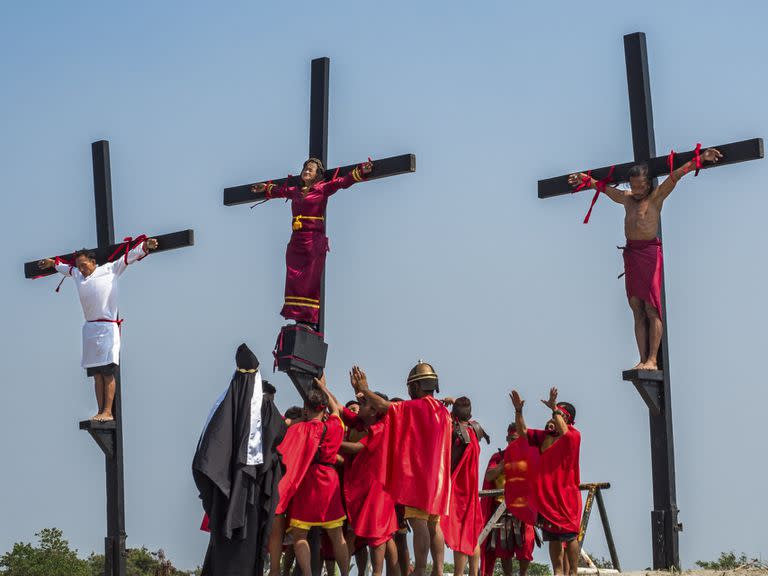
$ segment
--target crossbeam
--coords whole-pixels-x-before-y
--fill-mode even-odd
[[[416,172],[416,158],[414,154],[405,154],[403,155],[374,160],[372,172],[365,177],[366,181],[402,174]],[[265,193],[252,193],[252,186],[259,183],[250,184],[224,188],[223,200],[224,206],[230,206],[254,202],[262,200],[266,197]],[[324,179],[329,181],[335,174],[338,169],[338,176],[344,176],[351,172],[360,163],[336,168],[330,168],[325,171]],[[283,178],[271,180],[275,185],[279,187],[289,180],[289,185],[301,185],[301,180],[297,175],[290,178]]]
[[[152,250],[152,254],[165,251],[194,245],[194,230],[189,229],[185,230],[156,236],[149,236],[158,240],[158,247],[154,250]],[[24,274],[27,279],[32,279],[51,275],[56,273],[55,267],[43,270],[39,269],[39,260],[24,263]],[[109,257],[117,251],[125,243],[116,243],[104,248],[94,248],[97,264],[101,265],[107,262]],[[68,259],[72,259],[74,255],[74,251],[71,253],[58,256]]]
[[[719,150],[724,156],[715,164],[706,164],[702,166],[702,170],[764,158],[764,146],[762,137],[714,146],[710,146]],[[565,175],[538,181],[538,197],[543,199],[573,193],[574,189],[568,182],[568,178],[571,173],[588,172],[588,170],[578,170]],[[650,178],[666,175],[670,173],[668,160],[668,156],[658,156],[647,161]],[[613,179],[612,184],[619,184],[628,182],[628,173],[636,161],[616,165],[611,175]],[[694,150],[674,154],[674,165],[676,169],[694,158]],[[611,166],[607,166],[591,170],[591,176],[598,180],[608,177]]]

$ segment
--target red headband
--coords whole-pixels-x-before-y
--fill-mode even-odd
[[[563,406],[558,404],[557,409],[562,412],[565,418],[566,422],[567,423],[572,422],[573,418],[569,411]]]

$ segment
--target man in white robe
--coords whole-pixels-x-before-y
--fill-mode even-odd
[[[117,256],[113,261],[98,266],[93,251],[82,250],[75,253],[73,265],[62,262],[58,257],[41,260],[39,265],[42,270],[53,267],[62,275],[71,277],[75,283],[85,319],[82,331],[82,367],[86,369],[88,376],[94,378],[98,412],[91,420],[106,421],[113,420],[112,410],[115,392],[115,370],[119,362],[121,321],[118,316],[118,280],[130,264],[140,260],[157,247],[157,239],[151,238],[142,241]]]

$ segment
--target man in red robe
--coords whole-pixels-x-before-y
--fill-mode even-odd
[[[304,576],[311,576],[311,555],[307,535],[309,529],[316,526],[324,529],[330,540],[342,576],[349,576],[349,556],[343,533],[343,525],[346,518],[342,502],[339,479],[335,466],[339,449],[344,436],[344,425],[339,416],[341,408],[334,400],[321,390],[325,385],[324,377],[314,382],[318,386],[309,391],[305,404],[306,420],[291,425],[278,449],[282,456],[286,471],[279,484],[279,501],[276,514],[286,514],[293,539],[295,556]]]
[[[513,558],[518,560],[519,576],[526,576],[529,565],[533,558],[533,550],[535,542],[534,525],[524,522],[507,512],[499,520],[502,527],[493,529],[483,544],[481,558],[481,571],[483,576],[493,576],[496,558],[500,559],[504,576],[513,576]],[[510,503],[520,496],[510,489],[519,482],[520,462],[527,462],[527,454],[530,449],[525,438],[521,439],[517,434],[515,424],[508,425],[506,440],[508,445],[506,449],[497,451],[490,459],[484,476],[483,490],[503,489],[510,494]],[[484,523],[487,523],[498,506],[505,501],[505,494],[493,500],[487,498],[483,499]],[[510,487],[506,486],[508,473],[510,477]],[[519,454],[520,448],[525,451],[523,455]]]
[[[488,438],[476,422],[471,422],[471,400],[466,397],[459,397],[453,401],[452,412],[453,429],[451,451],[451,489],[448,515],[444,515],[440,521],[446,544],[454,553],[454,574],[463,574],[469,559],[469,576],[478,575],[479,553],[478,540],[483,527],[483,518],[479,493],[479,461],[480,453],[479,434]]]
[[[663,277],[663,258],[661,241],[658,237],[661,211],[664,202],[684,175],[693,170],[697,172],[704,162],[715,163],[723,156],[717,149],[707,149],[699,154],[699,145],[694,159],[673,170],[665,181],[654,189],[647,164],[640,164],[632,167],[629,173],[630,190],[621,190],[583,174],[570,174],[569,183],[580,188],[595,188],[603,192],[615,202],[625,207],[625,232],[627,244],[623,249],[625,268],[625,283],[628,300],[634,316],[635,332],[640,359],[635,368],[654,370],[658,368],[657,357],[663,330],[661,315],[661,289]],[[674,153],[670,154],[670,165],[674,164]]]
[[[529,444],[537,448],[540,455],[536,463],[532,457],[529,461],[535,468],[532,485],[533,506],[524,510],[536,509],[538,516],[538,525],[542,528],[543,540],[549,542],[549,552],[555,576],[565,575],[564,564],[567,555],[568,574],[576,576],[580,549],[578,540],[581,518],[581,494],[579,489],[580,479],[579,465],[580,433],[573,425],[575,418],[575,409],[568,403],[557,403],[557,387],[550,390],[549,400],[541,400],[552,412],[552,417],[546,424],[543,430],[528,429],[523,416],[524,401],[515,390],[510,394],[515,410],[515,422],[518,435],[527,439]],[[511,512],[517,516],[517,511],[512,507]]]
[[[328,239],[325,234],[325,215],[328,198],[340,189],[344,189],[364,180],[365,176],[371,172],[373,165],[371,161],[362,164],[343,177],[334,177],[325,181],[323,162],[316,158],[311,158],[304,162],[300,178],[301,185],[289,185],[289,181],[279,187],[270,182],[257,184],[251,188],[254,193],[266,193],[267,199],[278,198],[290,199],[292,212],[292,234],[286,252],[286,267],[285,298],[281,314],[285,318],[309,324],[317,325],[319,317],[321,280],[327,252],[329,248]]]
[[[370,390],[364,372],[354,366],[351,376],[356,392],[366,398],[378,410],[386,411],[382,433],[382,456],[378,467],[379,479],[395,502],[405,507],[405,517],[412,528],[415,562],[415,576],[424,576],[426,572],[427,558],[431,550],[433,563],[432,576],[442,576],[445,540],[440,525],[440,517],[448,514],[451,488],[450,457],[452,427],[450,414],[442,403],[433,397],[439,390],[438,376],[428,363],[419,362],[410,372],[407,381],[408,392],[411,400],[397,403],[386,402]]]

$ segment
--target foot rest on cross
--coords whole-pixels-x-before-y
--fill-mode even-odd
[[[275,367],[279,370],[288,374],[302,398],[306,400],[307,394],[312,387],[314,378],[321,376],[325,366],[328,346],[324,341],[322,334],[303,324],[293,324],[282,327],[273,354],[275,358]]]
[[[115,437],[117,429],[116,420],[107,421],[85,420],[79,422],[79,429],[88,431],[107,457],[112,458],[115,452]]]
[[[662,413],[663,400],[662,395],[664,379],[664,372],[661,370],[654,370],[632,369],[623,371],[622,376],[624,381],[631,381],[645,402],[647,406],[653,415],[658,416]]]

